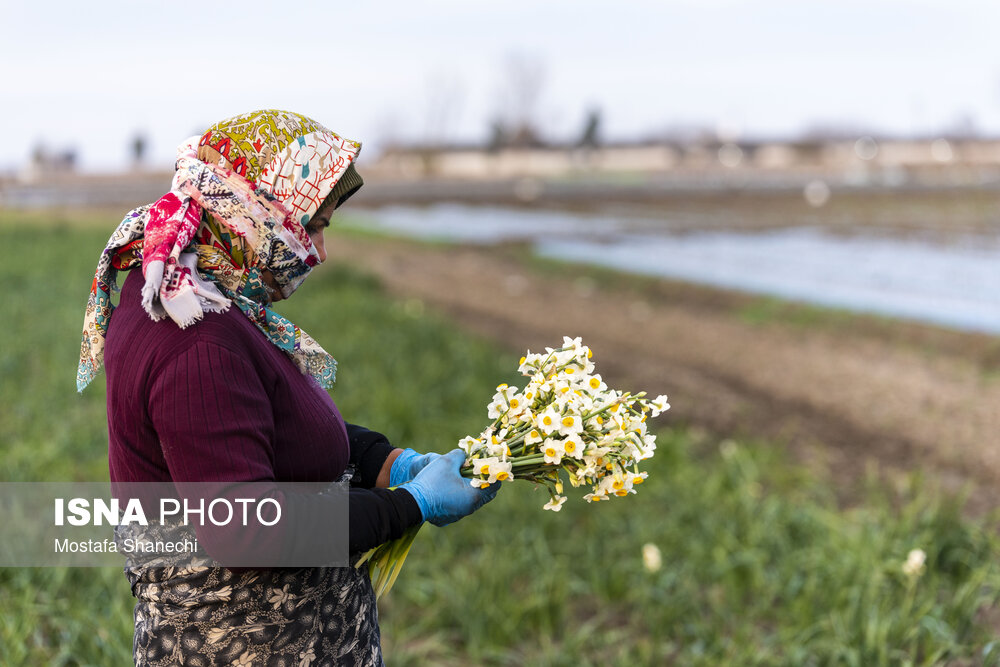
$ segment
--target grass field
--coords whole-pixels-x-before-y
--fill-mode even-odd
[[[916,475],[890,490],[873,481],[848,507],[838,506],[832,486],[786,460],[780,447],[764,442],[717,441],[693,431],[671,429],[669,412],[661,421],[659,449],[638,496],[590,507],[573,495],[559,515],[541,511],[546,494],[515,483],[475,517],[450,527],[422,529],[400,580],[380,605],[383,639],[389,665],[871,665],[1000,664],[1000,577],[996,518],[965,520],[959,500],[936,495],[934,480]],[[106,480],[106,435],[102,380],[78,396],[74,383],[82,316],[94,264],[109,230],[7,213],[0,216],[0,244],[8,326],[0,350],[0,480]],[[383,431],[398,445],[442,452],[485,425],[485,407],[497,382],[514,382],[515,358],[468,334],[416,303],[391,301],[371,277],[335,266],[323,266],[281,310],[315,336],[341,363],[334,398],[347,419]],[[0,665],[129,665],[132,597],[118,570],[0,569]],[[927,551],[926,572],[908,578],[901,569],[910,549]],[[647,543],[659,547],[664,565],[655,572],[643,567],[642,549]]]

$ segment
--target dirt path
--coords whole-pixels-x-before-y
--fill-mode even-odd
[[[995,370],[997,339],[909,325],[861,324],[856,332],[844,326],[807,326],[774,322],[754,324],[735,313],[732,302],[749,297],[719,295],[701,288],[663,287],[637,291],[622,284],[607,286],[579,278],[577,270],[541,271],[499,249],[444,247],[337,236],[328,246],[332,257],[376,273],[392,294],[422,300],[452,316],[465,327],[497,341],[516,352],[557,343],[563,334],[580,335],[595,351],[602,373],[612,384],[670,395],[672,420],[700,426],[716,434],[766,438],[787,442],[797,457],[829,470],[839,482],[859,481],[872,459],[888,471],[927,467],[950,488],[974,482],[973,510],[994,507],[1000,496],[1000,378]]]

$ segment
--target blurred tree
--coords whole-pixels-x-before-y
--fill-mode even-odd
[[[599,143],[599,135],[602,115],[600,110],[595,108],[588,111],[587,116],[582,134],[578,142],[578,146],[588,148],[595,148]]]
[[[131,144],[131,149],[133,165],[138,166],[142,165],[145,159],[147,147],[147,140],[145,136],[142,132],[137,132],[133,137]]]
[[[498,111],[492,123],[493,129],[491,139],[503,138],[503,145],[524,146],[535,146],[543,144],[537,119],[538,107],[545,81],[545,69],[538,57],[519,53],[509,54],[504,64],[499,85]]]
[[[464,94],[464,85],[460,77],[452,72],[438,72],[428,77],[426,88],[425,141],[432,146],[440,146],[448,143],[452,136],[451,132],[461,111]]]

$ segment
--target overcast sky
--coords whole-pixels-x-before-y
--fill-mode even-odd
[[[609,2],[546,0],[383,2],[162,2],[151,0],[72,2],[0,0],[0,99],[7,136],[0,144],[0,170],[22,164],[37,143],[56,150],[75,146],[84,169],[113,169],[127,165],[130,140],[139,131],[148,136],[151,160],[168,166],[176,143],[219,119],[252,109],[271,107],[303,112],[374,151],[391,139],[481,140],[487,135],[490,119],[513,105],[500,91],[510,88],[512,58],[540,72],[532,116],[551,139],[579,135],[588,108],[602,110],[604,137],[623,140],[654,136],[672,127],[701,125],[749,136],[792,136],[812,127],[854,127],[895,134],[942,132],[973,121],[982,132],[1000,135],[1000,4],[994,0],[809,0],[656,0]]]

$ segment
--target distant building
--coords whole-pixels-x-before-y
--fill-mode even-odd
[[[489,147],[477,146],[405,147],[386,150],[370,168],[388,178],[418,179],[429,178],[488,180],[524,177],[547,179],[577,176],[627,174],[651,176],[676,174],[751,175],[809,174],[864,184],[868,179],[889,176],[894,179],[952,179],[984,169],[1000,169],[1000,140],[966,138],[898,139],[864,136],[854,138],[812,139],[783,141],[739,141],[697,140],[686,142],[646,142],[593,145],[556,145]]]

